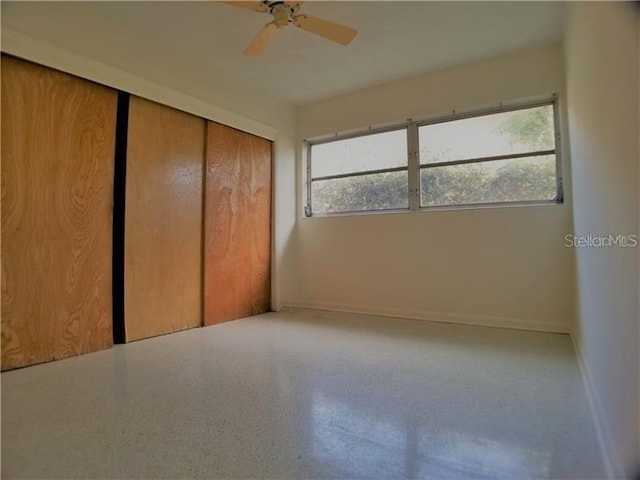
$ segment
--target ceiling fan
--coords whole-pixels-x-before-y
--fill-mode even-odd
[[[302,29],[343,45],[348,45],[353,39],[357,33],[355,29],[333,22],[309,15],[298,13],[303,1],[223,1],[228,4],[262,13],[268,13],[273,16],[273,20],[265,25],[258,33],[244,51],[244,55],[261,55],[277,30],[283,29],[292,24]]]

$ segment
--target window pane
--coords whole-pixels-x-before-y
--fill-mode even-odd
[[[458,165],[427,168],[421,168],[421,206],[435,206],[537,200],[552,200],[556,194],[556,163],[555,154],[546,156],[531,157]]]
[[[390,168],[407,166],[407,140],[406,129],[364,136],[311,146],[312,178]]]
[[[553,109],[552,104],[538,107],[475,117],[419,127],[420,163],[425,164],[484,157],[522,153],[555,149]]]
[[[312,209],[314,213],[342,212],[368,210],[378,210],[408,208],[408,188],[407,171],[402,171],[365,175],[328,180],[312,181]]]

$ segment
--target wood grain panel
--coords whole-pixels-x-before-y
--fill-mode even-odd
[[[270,311],[271,205],[271,165],[272,143],[265,139],[212,122],[208,122],[206,166],[204,281],[205,303],[205,326]]]
[[[2,56],[1,196],[2,256],[2,370],[10,369],[108,348],[112,345],[111,240],[113,172],[116,108],[116,91],[66,74],[10,57]]]
[[[125,232],[125,320],[126,340],[130,341],[199,326],[202,322],[202,278],[201,271],[202,219],[202,189],[206,122],[202,119],[141,98],[131,97],[127,157]]]

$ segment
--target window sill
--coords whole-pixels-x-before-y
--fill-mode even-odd
[[[512,202],[490,203],[459,205],[454,205],[423,207],[415,210],[405,209],[374,210],[362,211],[337,212],[314,214],[309,217],[302,215],[303,219],[342,217],[380,215],[406,214],[423,213],[440,212],[444,211],[448,212],[455,211],[497,209],[519,207],[537,207],[560,206],[565,203],[551,200],[542,200],[540,201],[528,201]]]

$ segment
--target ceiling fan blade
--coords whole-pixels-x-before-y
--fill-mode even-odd
[[[261,1],[227,1],[225,0],[220,3],[224,3],[235,6],[262,13],[267,12],[269,9],[267,5]]]
[[[268,43],[271,39],[273,35],[277,30],[277,26],[274,22],[270,22],[263,27],[257,34],[253,39],[244,52],[245,55],[261,55],[265,50]]]
[[[325,38],[333,41],[342,45],[348,45],[353,39],[357,33],[357,30],[343,25],[305,14],[294,16],[294,24],[300,28]]]

